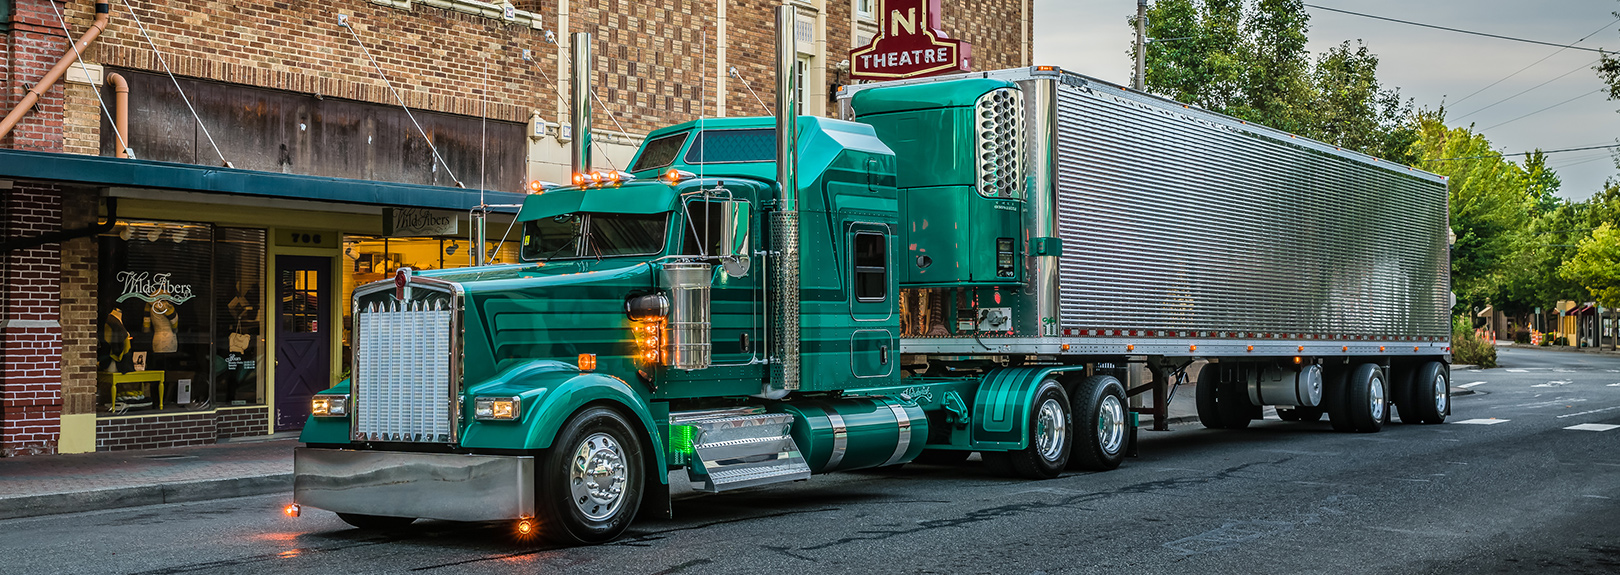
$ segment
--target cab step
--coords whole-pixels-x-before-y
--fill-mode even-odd
[[[689,477],[695,489],[713,493],[769,484],[807,479],[810,475],[810,468],[790,435],[795,416],[785,413],[765,413],[750,410],[725,413],[705,412],[671,413],[672,445],[677,452],[687,452],[686,461]]]

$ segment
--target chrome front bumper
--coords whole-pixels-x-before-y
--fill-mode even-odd
[[[344,513],[466,521],[492,521],[534,516],[534,457],[361,451],[336,449],[296,448],[294,456],[294,501],[300,505]]]

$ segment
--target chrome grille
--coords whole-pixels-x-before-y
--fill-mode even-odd
[[[1023,149],[1023,94],[1015,88],[1001,88],[986,93],[977,100],[975,110],[976,116],[978,183],[980,194],[988,197],[1007,198],[1021,197]]]
[[[353,388],[356,418],[353,437],[361,441],[451,442],[453,425],[452,372],[452,310],[442,298],[431,302],[423,301],[374,303],[358,310],[355,333]]]

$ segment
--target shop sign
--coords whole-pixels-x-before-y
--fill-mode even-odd
[[[459,219],[455,214],[424,209],[423,208],[384,208],[384,235],[395,237],[436,236],[455,235],[459,233]]]
[[[150,303],[165,302],[177,305],[194,298],[190,284],[178,284],[170,281],[171,273],[161,273],[121,271],[116,274],[116,281],[122,284],[122,293],[115,301],[120,302],[133,298]]]
[[[851,79],[856,80],[891,80],[969,71],[971,66],[971,45],[961,40],[951,39],[940,29],[941,15],[940,0],[879,0],[878,17],[879,32],[871,44],[851,51]]]

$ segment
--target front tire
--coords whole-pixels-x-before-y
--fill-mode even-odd
[[[1106,471],[1118,468],[1124,458],[1129,424],[1123,384],[1115,376],[1097,375],[1086,378],[1078,385],[1073,400],[1073,411],[1077,424],[1076,443],[1071,452],[1068,466],[1072,469],[1095,471]],[[1094,432],[1090,428],[1091,422],[1095,422]]]
[[[640,437],[620,413],[605,407],[590,407],[574,415],[564,424],[552,446],[538,461],[535,498],[543,537],[560,544],[601,544],[615,539],[627,529],[639,508],[645,479],[643,446]]]
[[[1063,387],[1053,380],[1044,381],[1037,390],[1029,409],[1028,424],[1029,443],[1024,449],[1008,452],[983,452],[987,464],[1004,474],[1029,479],[1051,479],[1059,476],[1068,463],[1073,439],[1073,422],[1070,412],[1070,400]]]

